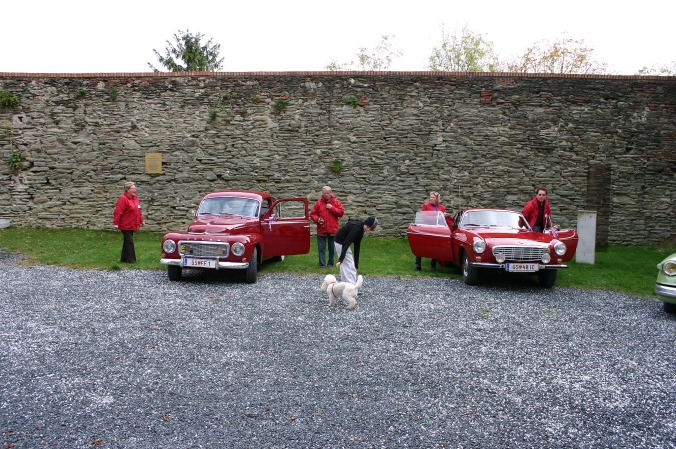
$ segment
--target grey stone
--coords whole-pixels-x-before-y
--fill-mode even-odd
[[[31,93],[22,96],[21,115],[28,118],[15,126],[16,111],[0,111],[0,122],[12,123],[14,144],[23,157],[21,191],[11,188],[8,163],[0,163],[0,178],[7,180],[3,193],[11,194],[11,207],[0,207],[0,218],[10,218],[18,226],[82,226],[108,228],[113,206],[127,178],[136,181],[150,231],[184,226],[186,210],[193,210],[204,192],[225,188],[253,188],[272,192],[278,196],[308,195],[312,205],[323,185],[330,184],[346,209],[346,216],[366,216],[376,211],[384,224],[374,234],[386,236],[402,236],[415,210],[426,200],[430,190],[439,190],[449,210],[472,206],[502,207],[520,210],[540,183],[549,189],[555,222],[574,227],[578,211],[586,208],[589,164],[601,163],[610,165],[609,244],[657,243],[671,234],[665,223],[676,223],[673,203],[676,196],[676,80],[663,77],[648,79],[628,77],[580,78],[426,75],[407,73],[357,76],[307,74],[212,76],[93,76],[86,78],[0,76],[0,87],[20,94],[27,85]],[[223,101],[234,120],[207,120],[219,92],[237,93]],[[145,153],[162,153],[162,174],[145,174]],[[280,114],[271,107],[269,98],[288,94],[291,105]],[[342,102],[346,96],[369,97],[366,106],[346,107]],[[91,95],[72,103],[72,83],[84,86]],[[331,172],[327,166],[337,157],[345,162],[340,174]],[[10,153],[8,139],[0,139],[0,156],[6,161]],[[110,102],[109,85],[118,84],[118,100]],[[481,104],[482,91],[491,91],[491,104]],[[626,219],[627,215],[644,217],[639,227]]]

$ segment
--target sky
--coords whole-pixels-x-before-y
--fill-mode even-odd
[[[280,0],[181,0],[117,0],[110,2],[70,0],[3,1],[0,9],[3,19],[0,28],[0,72],[60,73],[149,72],[148,62],[161,69],[153,50],[164,54],[167,43],[179,29],[202,34],[220,46],[224,72],[269,71],[322,71],[333,60],[342,63],[355,60],[360,47],[375,48],[383,35],[394,36],[394,47],[404,52],[389,69],[399,71],[425,71],[433,48],[441,42],[442,25],[448,30],[464,26],[492,42],[497,53],[504,58],[522,53],[528,46],[545,39],[554,40],[562,36],[578,40],[593,48],[596,58],[606,63],[615,74],[632,75],[645,66],[664,66],[676,60],[673,19],[676,14],[676,0],[643,0],[639,2],[600,0],[533,1],[529,0],[474,1],[438,0],[336,0],[332,1]]]

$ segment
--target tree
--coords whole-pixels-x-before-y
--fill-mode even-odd
[[[370,71],[376,71],[387,70],[391,65],[394,58],[402,56],[404,52],[392,48],[395,36],[383,35],[380,43],[368,54],[366,48],[362,47],[357,55],[357,62],[353,61],[340,64],[335,60],[325,67],[328,71],[349,71],[353,70]]]
[[[176,45],[167,40],[166,56],[161,56],[157,50],[153,50],[159,61],[164,67],[173,72],[190,71],[217,71],[222,68],[223,57],[219,59],[220,44],[212,45],[212,38],[201,46],[201,39],[205,36],[199,33],[191,34],[188,30],[184,32],[179,29],[178,34],[174,34]],[[154,72],[160,72],[151,63],[147,63]],[[183,66],[176,61],[182,62]]]
[[[584,46],[584,40],[575,40],[562,36],[552,43],[548,40],[537,41],[533,46],[528,48],[521,56],[506,64],[506,70],[512,72],[545,73],[576,74],[603,74],[608,73],[607,64],[594,58],[593,48]]]
[[[447,34],[442,25],[442,40],[438,47],[433,48],[431,56],[429,58],[429,69],[433,71],[476,72],[494,71],[497,61],[497,59],[493,52],[493,43],[485,39],[481,34],[475,33],[469,30],[465,24],[459,32],[456,27],[451,34]]]
[[[658,68],[657,69],[654,65],[651,67],[644,66],[643,68],[637,71],[636,75],[646,75],[669,76],[676,76],[676,61],[672,61],[670,67],[668,64]]]

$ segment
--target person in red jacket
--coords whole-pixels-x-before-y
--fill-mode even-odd
[[[322,196],[314,205],[310,214],[311,219],[317,224],[317,242],[320,268],[323,269],[327,267],[326,260],[326,245],[328,240],[329,255],[328,267],[334,267],[334,256],[335,250],[334,241],[334,237],[339,228],[339,218],[344,215],[344,209],[340,201],[332,194],[332,189],[328,186],[322,187]]]
[[[522,214],[532,229],[537,232],[543,232],[547,225],[551,227],[558,228],[558,226],[553,226],[551,219],[551,209],[547,197],[547,190],[541,186],[536,192],[536,196],[525,205],[523,209]]]
[[[439,192],[434,191],[430,192],[429,201],[422,205],[422,211],[436,211],[441,212],[445,214],[446,210],[444,206],[440,203],[441,199]],[[421,271],[421,257],[416,256],[415,267],[415,271]],[[432,258],[431,263],[431,269],[436,271],[436,260]]]
[[[145,225],[142,215],[140,202],[136,194],[136,188],[134,183],[130,182],[126,182],[124,186],[125,192],[118,198],[114,212],[114,227],[122,231],[123,237],[123,244],[120,262],[136,263],[136,258],[134,245],[133,232],[139,230],[141,225]]]

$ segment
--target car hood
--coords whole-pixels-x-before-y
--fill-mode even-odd
[[[193,221],[186,232],[193,234],[236,234],[244,231],[251,230],[251,227],[260,223],[257,219],[248,219],[241,217],[213,217],[210,216],[206,217],[200,217],[200,219]]]
[[[534,243],[548,246],[553,239],[552,235],[537,232],[505,228],[474,228],[467,231],[482,238],[492,245],[533,245]]]

